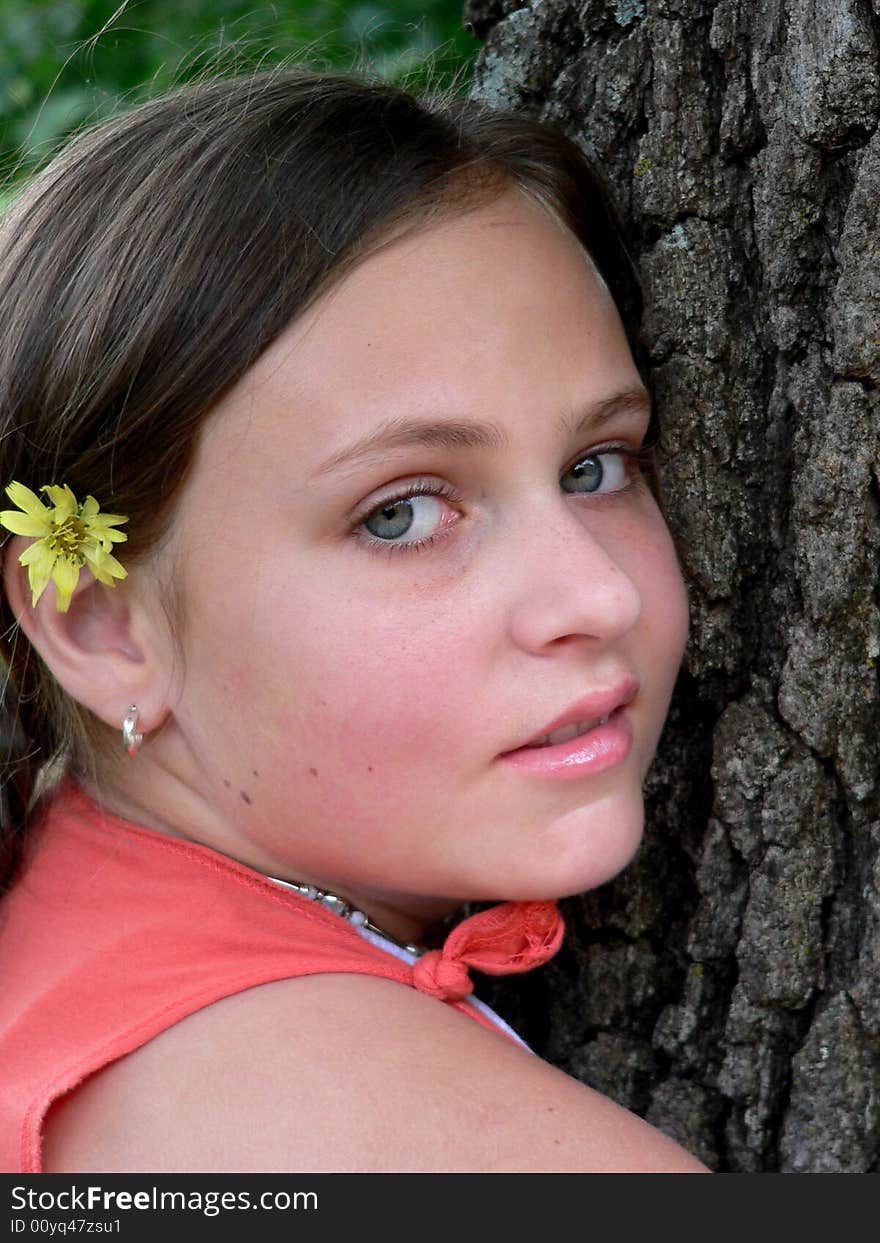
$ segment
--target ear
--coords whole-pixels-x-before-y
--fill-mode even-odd
[[[149,611],[137,599],[129,578],[111,588],[96,581],[86,566],[82,570],[67,612],[57,611],[55,585],[51,580],[33,607],[26,569],[17,558],[32,541],[16,535],[4,549],[3,582],[12,612],[29,640],[61,687],[73,698],[109,725],[118,729],[133,703],[139,710],[138,728],[147,733],[158,728],[169,713],[172,695],[173,644],[161,609]]]

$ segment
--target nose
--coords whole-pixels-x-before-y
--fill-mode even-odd
[[[523,556],[518,558],[519,570],[511,618],[512,637],[519,646],[533,652],[544,652],[549,646],[582,637],[606,643],[621,638],[635,626],[642,612],[642,595],[636,581],[622,568],[613,540],[603,536],[598,524],[564,503],[564,515],[557,514],[549,529],[544,515],[544,532],[541,538],[523,531]]]

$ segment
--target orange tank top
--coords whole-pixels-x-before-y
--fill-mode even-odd
[[[440,949],[406,962],[367,939],[352,924],[243,865],[204,846],[146,829],[105,813],[73,784],[65,784],[32,829],[24,869],[0,906],[0,1171],[41,1172],[41,1129],[50,1105],[90,1076],[184,1018],[219,999],[273,980],[329,972],[366,973],[420,989],[494,1031],[505,1025],[471,997],[468,966],[492,974],[526,970],[549,959],[560,944],[564,927],[553,903],[505,903],[462,921]]]

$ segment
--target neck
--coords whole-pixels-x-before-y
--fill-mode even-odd
[[[431,940],[432,929],[421,924],[394,918],[395,913],[386,911],[382,916],[387,926],[379,927],[367,913],[343,898],[340,894],[325,890],[317,886],[285,880],[272,876],[266,876],[273,883],[320,905],[335,915],[346,920],[358,928],[364,928],[389,940],[410,952],[418,954],[431,947],[427,942]],[[439,938],[445,937],[446,928],[435,924]],[[412,935],[407,938],[401,938],[400,934],[406,927]],[[389,931],[393,924],[397,933]]]
[[[434,947],[435,942],[440,945],[447,935],[449,919],[464,903],[455,900],[415,898],[407,894],[404,906],[398,905],[373,892],[348,886],[290,877],[276,872],[268,875],[269,879],[319,902],[327,908],[356,924],[366,923],[372,930],[405,947],[417,950]]]
[[[143,827],[214,850],[269,878],[295,888],[311,887],[340,899],[348,908],[362,912],[377,931],[402,945],[425,946],[446,934],[441,924],[462,905],[463,900],[406,895],[394,896],[301,871],[293,863],[255,851],[249,842],[228,840],[213,832],[200,830],[203,820],[197,799],[186,816],[187,830],[182,829],[161,808],[155,808],[155,797],[141,796],[140,788],[124,789],[111,779],[100,779],[96,782],[80,777],[77,782],[91,798],[108,812]],[[192,801],[192,791],[185,787],[178,792]],[[333,904],[326,903],[327,908],[333,910]]]

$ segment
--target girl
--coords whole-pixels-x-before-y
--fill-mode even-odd
[[[198,85],[141,107],[77,140],[28,187],[4,222],[0,266],[0,407],[3,423],[7,700],[20,738],[8,792],[10,889],[3,903],[0,1147],[5,1169],[69,1171],[701,1170],[697,1162],[645,1123],[541,1061],[473,995],[469,970],[526,971],[555,953],[563,931],[553,900],[606,882],[632,858],[642,832],[642,782],[658,741],[686,637],[685,591],[646,465],[649,404],[617,310],[631,294],[628,264],[597,179],[572,143],[540,124],[461,100],[419,101],[397,89],[300,71]],[[467,899],[498,903],[449,931],[447,920]]]

